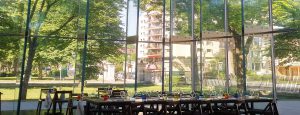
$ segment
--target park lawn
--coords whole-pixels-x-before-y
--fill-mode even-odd
[[[19,91],[18,87],[16,88],[1,88],[0,90],[3,94],[1,98],[3,99],[1,100],[11,101],[16,100],[18,99]],[[140,92],[152,92],[161,91],[161,85],[138,85],[137,91]],[[40,89],[46,87],[32,87],[28,89],[27,94],[27,99],[30,100],[35,100],[39,99],[40,93]],[[183,86],[173,87],[173,91],[179,91],[190,92],[191,90],[191,89],[190,85],[185,85]],[[93,94],[97,94],[97,92],[96,92],[98,87],[84,87],[84,93],[88,93],[89,95]],[[75,93],[80,93],[81,89],[80,87],[75,87],[73,91],[73,87],[54,87],[57,88],[59,90],[71,90]],[[132,85],[128,85],[127,87],[126,85],[126,90],[128,90],[128,94],[131,95],[135,94],[134,93],[134,86]],[[116,89],[123,89],[123,87],[121,86],[117,86]],[[166,92],[168,88],[169,87],[165,87]]]
[[[4,94],[0,97],[5,101],[16,101],[18,98],[19,91],[17,86],[17,88],[1,88],[0,91]],[[161,91],[161,85],[138,85],[137,91],[140,92],[152,92]],[[27,99],[30,100],[36,100],[39,98],[40,94],[40,89],[46,87],[32,87],[28,89]],[[292,94],[282,93],[278,93],[279,100],[280,99],[300,99],[299,94]],[[176,92],[180,91],[187,92],[191,92],[191,88],[190,85],[183,85],[181,86],[173,86],[173,91]],[[98,87],[84,87],[84,93],[88,93],[89,95],[96,94],[98,93],[96,92]],[[76,93],[80,93],[81,88],[80,87],[76,87],[75,86],[74,91],[73,90],[73,87],[56,87],[57,89],[66,90],[72,90],[75,94]],[[134,93],[134,85],[129,85],[125,87],[127,91],[128,89],[128,93],[131,97]],[[117,87],[116,85],[116,89],[123,89],[123,86],[118,85]],[[206,86],[203,90],[205,91],[203,92],[209,92],[209,90]],[[168,87],[165,87],[165,91],[168,91]]]

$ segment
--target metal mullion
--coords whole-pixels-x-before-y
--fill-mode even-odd
[[[84,48],[82,54],[83,52],[82,59],[82,71],[81,86],[81,94],[83,94],[84,86],[84,82],[86,75],[85,76],[86,68],[86,63],[87,47],[88,31],[88,24],[89,14],[90,0],[87,0],[86,13],[85,22],[85,26],[84,41]]]
[[[200,59],[200,91],[202,95],[203,93],[203,56],[202,58],[203,54],[202,56],[203,48],[202,50],[203,46],[203,38],[202,33],[203,35],[202,31],[203,33],[203,14],[202,10],[203,12],[202,7],[203,7],[202,3],[202,0],[200,0],[200,37],[199,35],[200,39],[199,41],[200,43],[200,57],[199,55]]]
[[[139,19],[140,5],[140,0],[137,0],[137,18],[136,16],[137,20],[137,24],[136,31],[137,36],[136,41],[136,50],[135,65],[135,81],[134,88],[135,94],[137,91],[137,82],[138,68],[138,47],[139,33]]]
[[[173,83],[172,73],[173,69],[172,68],[173,64],[172,59],[173,61],[173,55],[172,50],[173,52],[172,41],[173,29],[174,25],[173,21],[174,17],[174,13],[173,9],[174,11],[174,7],[173,5],[175,4],[175,0],[173,3],[173,0],[170,0],[170,30],[169,45],[169,92],[172,92],[172,81]]]
[[[24,92],[22,92],[23,86],[23,81],[24,83],[23,79],[25,68],[25,64],[26,52],[28,39],[30,36],[30,19],[31,9],[30,11],[31,7],[31,0],[28,0],[27,13],[26,26],[25,33],[24,42],[23,53],[22,58],[21,73],[20,78],[19,93],[17,108],[17,115],[20,115],[21,99],[21,97]]]
[[[277,94],[276,81],[277,83],[276,79],[275,60],[274,42],[274,36],[272,32],[271,34],[271,61],[272,77],[272,90],[273,96],[272,94],[274,102],[278,101],[277,100]],[[269,26],[271,29],[271,31],[273,31],[273,24],[272,9],[273,9],[272,6],[273,0],[267,0],[270,2],[268,3],[269,9]]]
[[[229,92],[229,58],[228,60],[229,56],[228,53],[229,49],[229,45],[228,47],[229,42],[228,39],[230,38],[226,37],[225,40],[226,38],[225,45],[225,76],[226,80],[225,89],[228,94]],[[228,9],[227,9],[228,7],[227,6],[228,0],[224,0],[224,31],[227,37],[228,27],[228,22],[227,17],[228,19],[228,12],[227,14]]]
[[[163,39],[162,43],[163,47],[162,45],[162,76],[161,81],[162,79],[162,92],[164,92],[164,76],[165,72],[164,74],[165,70],[164,67],[165,63],[164,65],[165,61],[165,19],[166,5],[166,0],[163,0],[163,37],[162,41]]]
[[[245,29],[244,25],[245,27],[244,22],[245,22],[244,11],[244,0],[241,0],[241,8],[242,16],[241,14],[242,19],[241,21],[242,27],[241,40],[242,44],[241,42],[242,48],[242,58],[243,56],[242,64],[243,76],[242,74],[243,78],[243,94],[244,96],[247,90],[246,87],[246,59],[245,50],[246,52],[245,47],[245,42],[244,44],[245,40]]]
[[[192,90],[195,91],[196,91],[196,77],[198,76],[197,73],[197,57],[196,46],[196,42],[195,38],[196,40],[194,33],[194,27],[195,29],[194,24],[194,2],[195,4],[194,0],[192,0],[191,3],[191,12],[192,18],[191,22],[192,20],[191,25],[191,31],[193,42],[192,40],[191,57],[192,55],[191,59],[192,59],[191,61],[192,65],[191,63],[192,67],[191,67],[192,69]]]
[[[126,31],[125,35],[126,33],[125,38],[125,56],[124,71],[124,91],[126,87],[127,72],[127,65],[128,51],[127,52],[128,47],[127,43],[128,31],[128,24],[129,10],[129,2],[131,1],[127,0],[127,7],[126,11],[127,9],[126,14],[126,30],[124,31]]]

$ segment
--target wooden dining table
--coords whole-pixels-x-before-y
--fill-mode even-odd
[[[86,101],[86,111],[85,109],[86,114],[90,114],[92,107],[92,105],[96,105],[98,110],[96,111],[101,112],[105,111],[100,109],[105,106],[111,106],[118,107],[122,108],[116,111],[123,113],[130,115],[134,113],[134,109],[136,113],[140,112],[147,113],[147,110],[151,112],[159,112],[159,114],[167,114],[168,110],[167,106],[170,105],[179,105],[174,109],[178,109],[177,113],[180,113],[187,110],[194,111],[193,104],[195,105],[200,104],[205,104],[205,108],[204,109],[204,105],[199,111],[205,110],[203,109],[209,110],[207,111],[210,115],[211,114],[218,111],[213,111],[213,106],[218,107],[223,106],[223,108],[230,109],[230,105],[234,105],[232,109],[233,109],[236,114],[241,114],[240,109],[244,109],[242,113],[248,113],[248,107],[250,110],[254,108],[254,104],[257,103],[262,102],[266,102],[270,103],[268,106],[272,107],[272,111],[274,111],[274,115],[278,115],[277,107],[275,102],[274,102],[272,98],[248,98],[244,97],[238,98],[230,98],[226,99],[222,98],[202,98],[198,99],[192,98],[179,98],[181,99],[172,98],[162,99],[155,97],[145,99],[137,98],[124,99],[122,98],[111,98],[107,100],[104,100],[100,98],[92,97],[84,97],[83,100]],[[182,108],[184,104],[189,105],[188,108]],[[151,109],[148,108],[151,108],[151,106],[156,106]],[[160,110],[156,110],[159,106]],[[145,107],[148,107],[146,110]],[[198,106],[201,107],[202,105]],[[247,105],[250,104],[250,106]],[[233,104],[228,104],[231,103]]]
[[[109,107],[121,107],[122,109],[118,111],[124,111],[128,112],[125,114],[133,114],[134,112],[139,113],[137,112],[142,112],[145,114],[149,112],[162,114],[166,114],[167,112],[167,110],[166,105],[175,104],[175,105],[180,104],[190,104],[194,103],[209,104],[209,100],[200,100],[189,98],[180,99],[170,98],[166,99],[162,99],[155,97],[145,99],[137,98],[126,99],[118,98],[111,98],[107,100],[104,100],[100,98],[92,97],[86,97],[82,99],[85,101],[86,101],[86,111],[85,109],[86,114],[91,114],[92,105],[96,105],[97,107],[97,112],[101,112],[105,111],[100,109],[106,106]],[[176,108],[179,109],[181,108]]]
[[[130,113],[131,110],[128,110],[128,113],[126,111],[126,109],[131,109],[130,108],[131,103],[132,105],[132,101],[130,100],[119,98],[111,98],[106,100],[100,99],[102,98],[90,97],[84,97],[83,100],[86,101],[86,109],[85,111],[86,115],[92,114],[92,112],[98,112],[99,114],[103,112],[110,112],[108,113],[119,112],[124,114],[124,115],[129,113]],[[96,107],[97,108],[92,108],[92,105],[95,105]],[[94,109],[94,111],[90,111],[93,109]],[[118,108],[122,107],[121,108],[121,109]]]

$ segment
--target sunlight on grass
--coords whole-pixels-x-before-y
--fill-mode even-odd
[[[3,92],[2,99],[3,100],[17,100],[18,98],[18,94],[19,92],[18,87],[16,88],[7,88],[1,89],[2,94]],[[40,94],[40,90],[43,88],[48,88],[46,87],[32,87],[28,89],[27,95],[27,99],[30,100],[35,100],[39,98]],[[161,85],[138,85],[137,91],[140,92],[152,92],[161,91]],[[56,88],[59,90],[69,90],[73,91],[74,93],[79,93],[81,92],[81,88],[77,86],[75,87],[74,88],[74,92],[73,89],[73,87],[53,87]],[[84,87],[84,93],[88,93],[89,95],[93,94],[97,94],[97,88],[99,87]],[[173,90],[175,91],[179,91],[190,92],[191,90],[190,85],[183,85],[185,86],[178,87],[174,87]],[[129,85],[125,87],[128,92],[128,94],[132,96],[134,93],[134,85]],[[112,87],[114,87],[117,89],[124,89],[123,86],[124,85],[112,85]],[[98,86],[101,87],[109,87],[107,86]],[[169,89],[165,88],[166,91]],[[51,88],[50,86],[49,88]]]

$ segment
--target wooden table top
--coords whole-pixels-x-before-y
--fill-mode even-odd
[[[227,103],[244,102],[270,102],[274,100],[271,98],[262,98],[264,97],[256,98],[230,98],[226,99],[222,98],[202,98],[200,99],[188,98],[174,99],[176,98],[161,99],[157,97],[147,98],[148,99],[134,98],[127,99],[119,98],[112,98],[105,100],[101,99],[103,98],[89,97],[84,97],[83,100],[88,102],[95,103],[112,103],[123,102],[140,103],[149,103],[153,102],[153,103],[174,102],[187,102],[185,103],[192,102],[204,102],[209,103],[207,102],[216,103]]]

